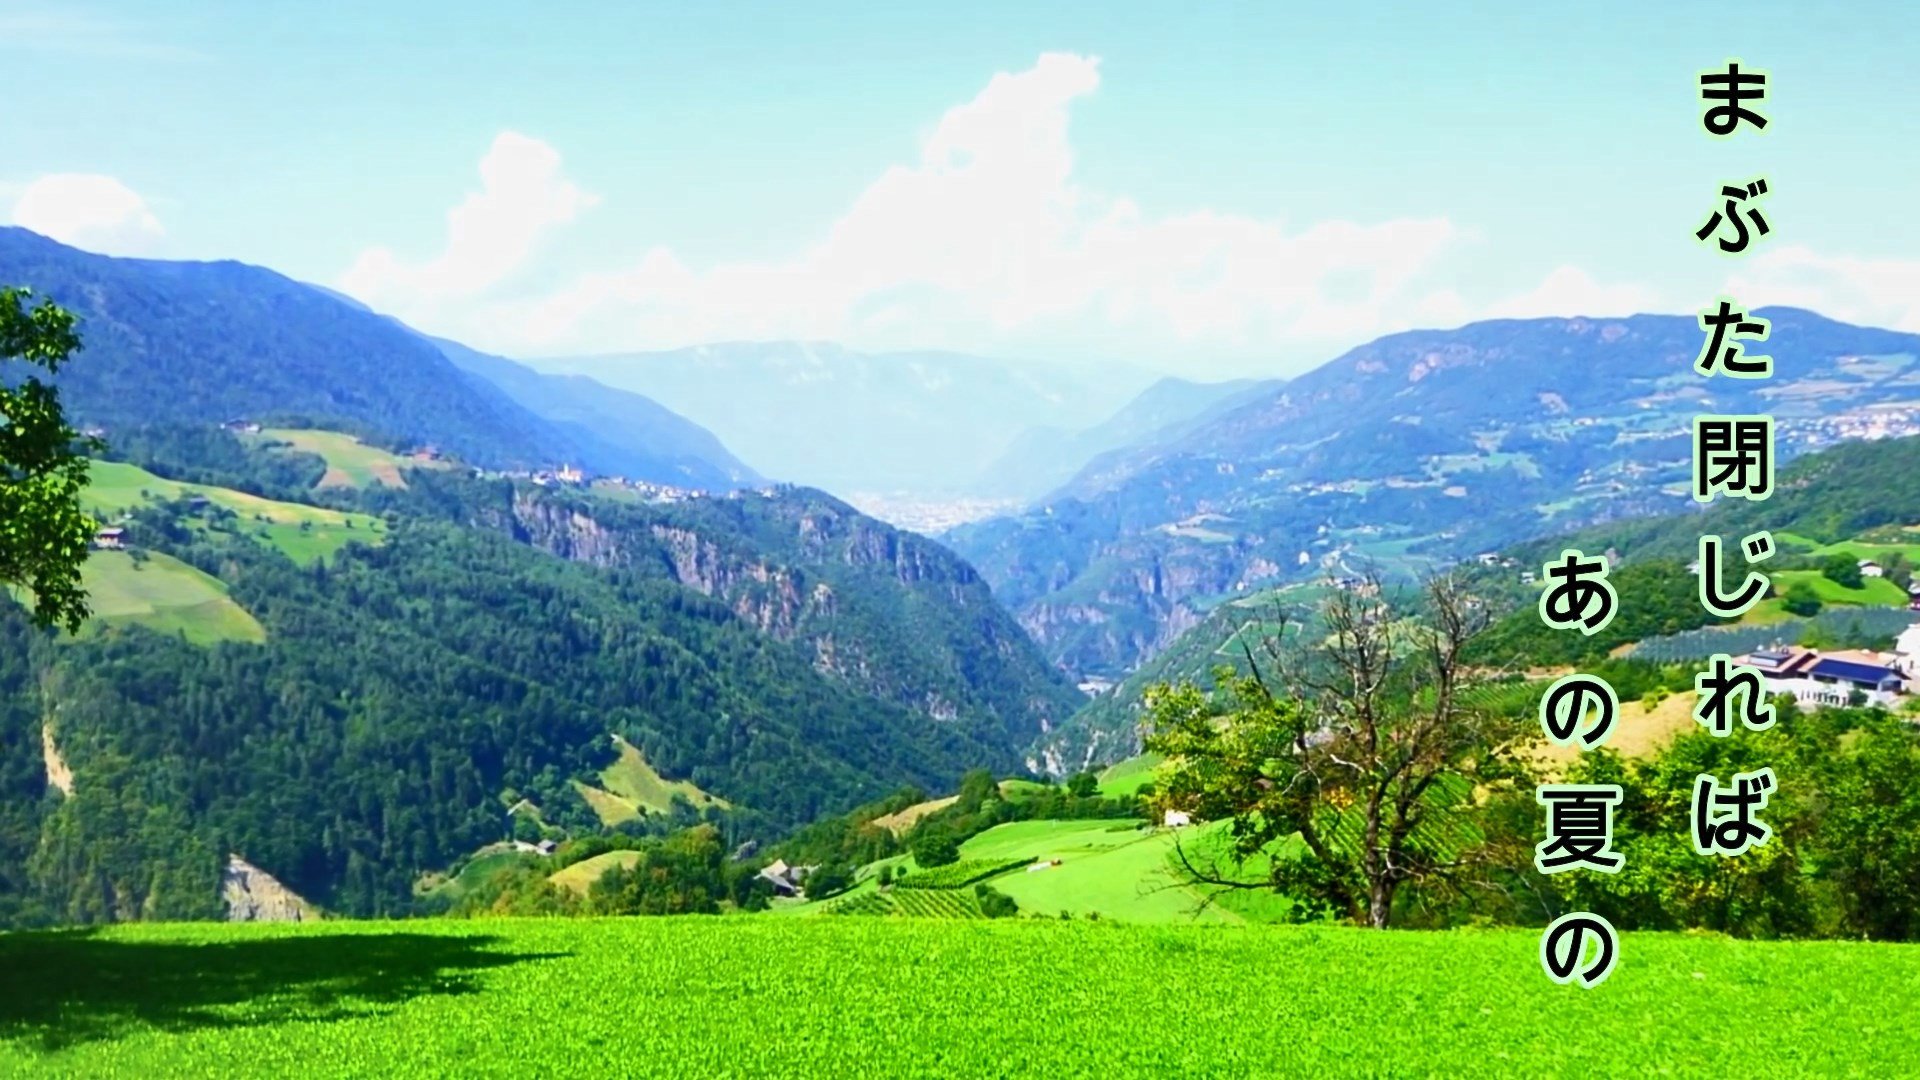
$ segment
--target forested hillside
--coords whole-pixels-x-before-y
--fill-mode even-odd
[[[328,910],[366,914],[411,911],[415,881],[519,830],[590,833],[602,828],[576,786],[615,761],[618,734],[662,774],[724,798],[730,835],[762,838],[910,784],[940,790],[973,765],[1018,772],[1024,747],[1074,699],[965,564],[927,541],[877,524],[814,492],[753,495],[664,508],[622,504],[418,469],[405,490],[333,491],[325,499],[383,515],[358,527],[296,522],[261,499],[151,480],[118,481],[127,468],[101,466],[122,488],[96,495],[132,506],[126,530],[135,570],[176,565],[214,580],[262,632],[251,640],[195,641],[136,620],[110,620],[64,641],[29,632],[19,606],[0,601],[0,789],[0,915],[78,920],[218,916],[220,867],[236,853]],[[129,441],[155,470],[184,471],[289,498],[312,460],[175,429]],[[50,788],[55,754],[71,772],[71,795]]]
[[[423,476],[406,495],[385,495],[392,505],[438,508],[453,519],[501,531],[563,558],[664,577],[723,604],[747,624],[803,650],[816,669],[995,745],[1025,747],[1077,708],[1082,698],[1050,667],[971,567],[935,542],[881,523],[816,490],[788,488],[664,504],[623,502],[569,490],[548,490],[448,475]]]

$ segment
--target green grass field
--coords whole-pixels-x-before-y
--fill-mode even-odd
[[[378,517],[273,500],[224,488],[171,481],[126,463],[95,461],[91,465],[89,486],[82,493],[83,508],[105,521],[150,502],[163,502],[199,496],[235,514],[240,532],[304,565],[328,558],[350,542],[382,543],[386,524]]]
[[[1153,781],[1155,771],[1163,760],[1160,755],[1148,753],[1123,760],[1105,768],[1098,776],[1100,794],[1109,797],[1121,797],[1135,794],[1146,784]]]
[[[1018,869],[990,880],[992,887],[1015,899],[1022,911],[1044,916],[1065,912],[1076,917],[1090,916],[1133,923],[1175,923],[1239,921],[1239,917],[1217,905],[1203,905],[1203,893],[1181,881],[1171,860],[1176,837],[1189,842],[1195,834],[1163,830],[1062,834],[1051,842],[1038,844],[1040,860],[1060,859],[1060,865],[1037,871]],[[963,847],[963,857],[978,857]]]
[[[89,633],[97,633],[100,627],[137,624],[167,635],[184,634],[188,641],[204,646],[223,641],[264,642],[267,633],[254,617],[228,596],[226,586],[216,578],[162,553],[148,553],[140,564],[124,551],[92,551],[82,568],[82,578],[93,613]]]
[[[1895,553],[1901,554],[1908,562],[1920,564],[1920,534],[1911,542],[1893,542],[1866,540],[1858,537],[1829,544],[1824,544],[1810,538],[1790,532],[1776,532],[1775,541],[1798,554],[1823,557],[1841,552],[1856,560],[1864,559],[1880,561]],[[1898,532],[1912,534],[1916,530],[1910,526]]]
[[[573,1076],[1579,1076],[1643,1075],[1898,1076],[1920,1071],[1920,1047],[1908,1035],[1920,995],[1920,946],[1842,942],[1754,943],[1697,935],[1625,934],[1618,971],[1596,991],[1551,985],[1538,968],[1536,931],[1380,932],[1334,927],[1136,926],[1051,920],[792,919],[744,917],[138,926],[0,937],[0,1075],[37,1077],[566,1075]]]
[[[1024,914],[1055,918],[1061,913],[1135,923],[1171,923],[1265,921],[1284,915],[1286,902],[1270,896],[1230,895],[1213,905],[1203,904],[1204,893],[1178,879],[1172,860],[1176,833],[1166,830],[1147,830],[1126,819],[1021,821],[999,825],[967,840],[961,847],[961,859],[968,864],[1019,864],[984,879],[991,887],[1015,899]],[[939,873],[947,868],[921,871],[909,854],[884,859],[861,868],[856,885],[846,892],[819,902],[779,905],[783,915],[860,914],[890,915],[935,913],[902,910],[900,903],[879,903],[878,870],[885,865],[911,882],[917,873]],[[1200,841],[1203,828],[1178,833],[1188,846]],[[1059,859],[1061,865],[1029,873],[1027,865]],[[890,894],[896,901],[912,888],[895,887]]]
[[[1796,583],[1805,582],[1824,604],[1864,606],[1906,607],[1907,596],[1904,590],[1885,578],[1864,578],[1860,589],[1849,588],[1831,580],[1817,570],[1777,571],[1769,575],[1776,590],[1783,592]]]
[[[448,463],[440,461],[418,461],[367,445],[352,436],[330,431],[297,429],[265,429],[256,437],[256,441],[285,443],[294,450],[315,454],[327,462],[327,470],[316,486],[320,488],[344,487],[363,488],[379,485],[398,488],[407,487],[402,470],[406,468],[446,468]]]

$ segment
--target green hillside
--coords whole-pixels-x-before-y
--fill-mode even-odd
[[[375,516],[270,499],[222,487],[180,482],[162,478],[137,466],[122,462],[94,461],[82,501],[86,511],[108,521],[145,507],[184,500],[204,499],[209,507],[232,512],[230,529],[306,565],[328,558],[350,543],[380,544],[385,536],[385,522]],[[188,509],[186,515],[202,533],[215,526],[214,518],[208,511]]]
[[[1000,826],[968,841],[961,850],[964,858],[984,858],[1004,853],[1026,856],[1030,863],[1048,863],[1047,870],[1030,870],[1023,866],[990,880],[991,886],[1013,898],[1023,911],[1041,915],[1067,914],[1142,923],[1239,921],[1217,906],[1203,906],[1203,895],[1179,879],[1173,859],[1175,842],[1193,842],[1194,832],[1139,828],[1127,822],[1095,821],[1091,822],[1018,822]]]
[[[1144,787],[1154,781],[1155,771],[1163,759],[1158,754],[1141,754],[1121,761],[1105,768],[1098,775],[1100,793],[1109,797],[1115,797],[1137,794]]]
[[[138,625],[169,635],[179,634],[198,646],[224,641],[262,642],[267,633],[258,621],[230,597],[227,587],[217,579],[164,553],[150,553],[137,560],[125,551],[93,551],[83,567],[83,579],[93,613],[91,627]]]
[[[1207,891],[1183,881],[1175,861],[1175,844],[1185,844],[1189,851],[1212,847],[1219,825],[1177,830],[1150,828],[1130,819],[1016,821],[999,825],[968,839],[960,848],[961,863],[919,870],[910,856],[895,856],[862,868],[856,887],[835,898],[783,907],[785,914],[847,914],[980,917],[969,888],[978,880],[1015,899],[1023,914],[1053,917],[1063,914],[1135,923],[1206,923],[1279,920],[1290,906],[1284,899],[1264,892],[1228,893],[1207,904]],[[907,894],[933,890],[968,894],[965,901],[943,907]],[[899,883],[884,893],[877,885],[880,867],[889,867]],[[968,888],[947,888],[950,876]]]
[[[48,1076],[299,1075],[436,1075],[501,1065],[532,1074],[713,1076],[812,1071],[831,1056],[833,1073],[849,1076],[1483,1076],[1716,1075],[1763,1069],[1770,1076],[1907,1075],[1920,1070],[1920,1049],[1904,1035],[1920,973],[1920,946],[1836,941],[1757,943],[1706,935],[1625,933],[1614,976],[1593,992],[1551,986],[1539,970],[1537,930],[1401,933],[1318,927],[1127,926],[1052,919],[975,921],[744,917],[133,926],[88,933],[0,935],[0,1074]],[[888,1046],[886,1054],[847,1054],[847,1044]]]
[[[449,463],[403,457],[378,447],[370,446],[353,436],[325,430],[269,428],[263,430],[257,438],[259,442],[285,444],[290,450],[314,454],[326,461],[327,469],[317,485],[321,488],[366,488],[376,484],[403,489],[406,483],[402,470],[408,468],[447,468]]]
[[[696,809],[708,807],[727,808],[727,802],[709,794],[690,781],[667,781],[651,766],[641,752],[617,733],[609,736],[618,755],[615,761],[598,773],[601,784],[597,787],[577,782],[574,787],[606,826],[616,826],[647,813],[665,814],[671,810],[677,798]]]
[[[126,528],[126,551],[99,551],[87,571],[101,627],[59,647],[23,646],[0,675],[0,783],[20,790],[0,829],[0,917],[16,909],[63,922],[219,916],[219,852],[235,849],[312,903],[350,915],[439,911],[450,896],[431,884],[519,826],[501,815],[503,795],[541,806],[543,834],[589,836],[645,810],[663,828],[676,805],[727,818],[731,836],[770,843],[795,827],[909,786],[942,789],[982,761],[1010,771],[1018,753],[1006,733],[1038,729],[1030,689],[1071,691],[1027,649],[987,654],[967,632],[1019,633],[969,570],[946,553],[811,494],[684,510],[669,517],[688,545],[684,568],[671,564],[661,514],[639,514],[602,533],[634,554],[612,566],[535,543],[562,537],[498,524],[490,515],[545,505],[446,471],[411,474],[433,482],[326,493],[332,507],[288,501],[289,480],[318,478],[318,459],[167,432],[136,441],[168,475],[216,476],[281,498],[168,477],[129,462],[96,462],[89,511]],[[761,617],[748,601],[776,610],[784,595],[756,577],[785,578],[822,605],[817,631],[877,681],[822,669],[820,647]],[[45,686],[59,688],[62,750],[76,778],[73,798],[45,802],[39,728]],[[921,686],[939,688],[919,701],[965,702],[963,721],[945,723],[900,701]],[[738,577],[742,591],[703,596],[706,570]],[[0,627],[13,634],[25,613],[0,605]],[[929,679],[917,677],[914,656],[940,657]],[[556,514],[530,521],[570,529],[579,519]],[[257,642],[247,651],[199,648],[222,641]],[[209,443],[217,449],[201,472],[188,472]],[[156,634],[101,632],[136,625]]]
[[[436,872],[424,875],[416,884],[415,893],[422,897],[453,901],[483,886],[489,878],[501,872],[523,864],[535,856],[516,850],[510,843],[498,843],[480,849],[451,875]]]
[[[617,850],[603,853],[570,865],[550,875],[548,879],[555,884],[579,893],[584,893],[606,872],[616,867],[629,870],[641,860],[641,854],[637,851]]]

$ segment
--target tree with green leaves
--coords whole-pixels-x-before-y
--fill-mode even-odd
[[[1089,769],[1075,774],[1068,780],[1067,789],[1073,796],[1080,798],[1089,798],[1098,794],[1099,786],[1098,775]]]
[[[1864,580],[1858,561],[1850,552],[1840,552],[1827,557],[1822,564],[1822,575],[1837,584],[1850,589],[1858,589],[1863,587]]]
[[[915,864],[922,868],[930,868],[950,864],[959,860],[959,840],[944,827],[929,827],[924,825],[916,830],[911,842],[911,850]]]
[[[18,362],[54,375],[81,346],[73,315],[46,300],[32,307],[27,289],[0,289],[0,586],[23,586],[33,594],[33,617],[37,623],[77,632],[89,612],[79,573],[98,525],[80,507],[80,493],[87,481],[86,441],[67,422],[56,389],[36,372],[16,379],[10,369]]]
[[[971,813],[980,809],[986,801],[999,798],[999,788],[990,771],[982,768],[970,769],[962,776],[959,787],[957,807],[961,813]]]
[[[1782,609],[1793,615],[1807,617],[1818,614],[1823,605],[1816,591],[1805,580],[1798,580],[1789,585],[1782,595]]]
[[[1223,692],[1211,696],[1191,685],[1157,687],[1150,694],[1146,748],[1168,758],[1159,799],[1163,806],[1230,823],[1227,850],[1216,855],[1179,846],[1178,861],[1196,881],[1228,888],[1270,888],[1376,929],[1390,926],[1402,887],[1427,887],[1437,896],[1495,884],[1517,860],[1505,838],[1480,826],[1486,792],[1515,791],[1529,779],[1525,750],[1532,698],[1523,701],[1462,660],[1466,649],[1488,623],[1487,608],[1451,578],[1433,578],[1417,603],[1397,604],[1371,575],[1359,588],[1333,590],[1308,633],[1267,635],[1262,646],[1245,645],[1245,674],[1221,669]],[[1298,859],[1280,853],[1294,835],[1307,851]]]
[[[850,888],[854,882],[854,871],[844,864],[826,863],[815,868],[804,880],[804,890],[807,900],[819,900],[829,898]]]

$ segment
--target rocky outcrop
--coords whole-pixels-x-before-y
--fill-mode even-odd
[[[318,918],[318,914],[308,902],[287,888],[271,875],[236,855],[230,855],[227,866],[223,869],[221,889],[227,910],[227,920],[235,922],[265,921],[288,922],[310,921]]]
[[[73,791],[73,774],[56,744],[52,721],[43,722],[42,731],[43,755],[47,785],[70,797]]]
[[[736,615],[755,627],[785,641],[794,637],[804,619],[816,611],[832,612],[833,592],[824,582],[814,585],[803,598],[800,573],[760,561],[728,558],[715,543],[686,528],[657,525],[650,532],[663,544],[674,579],[684,586],[727,602]]]
[[[565,559],[606,567],[621,565],[625,560],[625,554],[616,534],[602,525],[592,516],[574,507],[540,497],[532,491],[518,489],[512,498],[510,531],[516,539]]]

